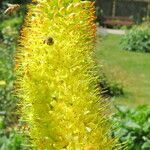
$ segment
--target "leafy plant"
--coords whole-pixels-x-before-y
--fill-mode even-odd
[[[5,127],[4,120],[4,116],[1,116],[3,114],[0,114],[0,148],[2,150],[23,150],[23,149],[25,150],[22,144],[25,143],[25,139],[22,135],[18,133],[15,127],[12,129],[10,128],[4,129]]]
[[[134,109],[131,109],[127,107],[122,105],[118,105],[117,107],[116,105],[117,111],[113,116],[112,121],[113,121],[115,125],[112,134],[114,137],[118,137],[121,144],[126,146],[126,150],[149,150],[150,148],[150,107],[147,105],[143,105],[138,107]]]
[[[19,30],[23,21],[23,13],[20,13],[20,16],[18,15],[7,16],[2,13],[1,12],[0,18],[1,22],[0,23],[0,149],[3,150],[19,150],[26,149],[22,145],[25,141],[23,136],[17,132],[16,127],[17,129],[18,117],[18,116],[16,112],[16,104],[17,100],[13,94],[13,85],[15,77],[13,73],[14,58],[14,54],[16,47],[16,43],[19,32]],[[7,1],[5,1],[1,3],[5,3]],[[4,9],[4,7],[2,11],[3,13]]]
[[[103,25],[104,17],[103,10],[99,7],[97,5],[96,10],[96,17],[97,15],[96,21],[101,25]]]
[[[96,25],[94,24],[95,18],[95,10],[92,2],[88,1],[74,0],[76,1],[66,0],[61,1],[55,0],[52,1],[46,0],[41,1],[37,0],[38,5],[33,5],[29,7],[29,12],[26,18],[20,41],[20,50],[18,48],[16,69],[18,74],[19,96],[21,100],[23,119],[26,121],[29,128],[29,136],[31,137],[33,145],[42,150],[61,149],[84,149],[86,150],[91,149],[98,150],[96,149],[110,150],[115,144],[114,139],[110,139],[108,135],[110,127],[105,114],[105,108],[101,101],[97,87],[97,80],[98,76],[95,67],[95,63],[93,60],[93,52],[95,45]]]
[[[0,137],[0,149],[3,150],[25,150],[25,146],[24,148],[23,144],[25,140],[24,138],[20,133],[19,135],[16,131],[12,131],[9,135],[10,136],[2,135]]]
[[[123,86],[117,82],[115,81],[110,81],[105,75],[101,75],[100,82],[99,81],[102,92],[102,95],[107,96],[111,96],[109,97],[116,96],[124,95]]]
[[[148,28],[135,28],[133,29],[122,38],[121,45],[122,45],[122,49],[132,51],[150,52],[150,29]]]
[[[1,24],[2,30],[2,41],[0,44],[0,111],[5,117],[4,121],[5,123],[5,128],[6,128],[11,125],[16,124],[17,120],[17,116],[16,113],[12,113],[15,111],[16,107],[16,99],[13,95],[13,82],[15,78],[14,74],[13,73],[13,67],[14,63],[13,58],[16,47],[16,42],[18,34],[18,26],[21,26],[20,23],[20,18],[17,18],[13,19],[12,17],[12,20],[7,20]],[[17,25],[16,27],[13,25]],[[18,19],[19,21],[17,21]]]

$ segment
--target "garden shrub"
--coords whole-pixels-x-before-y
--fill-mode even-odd
[[[13,94],[13,85],[15,77],[13,73],[14,59],[14,53],[15,53],[17,37],[18,37],[19,33],[18,29],[21,28],[22,20],[23,22],[22,18],[18,17],[11,17],[13,18],[3,21],[0,25],[1,34],[0,45],[0,112],[2,112],[4,114],[5,118],[4,117],[5,127],[3,128],[8,128],[13,125],[17,123],[17,117],[16,113],[14,113],[16,110],[16,102],[17,100]]]
[[[0,149],[3,150],[25,150],[25,147],[22,145],[25,144],[25,136],[24,138],[21,133],[20,135],[16,129],[13,129],[12,132],[11,130],[9,134],[5,132],[7,131],[3,130],[4,129],[0,127]]]
[[[140,28],[150,28],[150,21],[149,20],[145,20],[141,25],[140,23]]]
[[[8,137],[5,135],[1,136],[0,139],[0,149],[3,150],[25,150],[22,144],[23,143],[25,139],[20,135],[16,132],[12,132],[8,135],[10,136]]]
[[[20,134],[18,134],[16,130],[18,121],[18,115],[16,111],[16,106],[17,100],[15,96],[13,94],[13,89],[14,91],[13,85],[15,77],[13,73],[14,58],[14,54],[16,47],[16,42],[22,22],[23,20],[22,21],[23,16],[19,17],[13,16],[9,17],[4,19],[6,20],[1,20],[0,25],[0,149],[3,150],[21,150],[22,138]],[[5,15],[1,14],[0,18]]]
[[[13,55],[15,47],[15,44],[11,42],[11,46],[8,46],[8,48],[5,44],[1,44],[0,47],[0,112],[4,112],[3,113],[5,117],[4,121],[6,126],[13,122],[13,123],[17,121],[15,120],[13,120],[15,115],[12,113],[15,109],[16,105],[16,100],[12,93],[13,89],[13,82],[14,78],[13,71],[12,66],[13,68]]]
[[[116,105],[117,110],[118,111],[114,114],[112,119],[115,125],[113,130],[112,135],[119,138],[120,143],[122,143],[122,145],[126,145],[126,150],[149,150],[150,148],[150,107],[147,105],[138,106],[137,108],[131,109],[127,107],[122,105],[118,105],[117,107]]]
[[[123,86],[119,83],[115,81],[109,80],[107,76],[106,78],[106,75],[102,74],[104,75],[101,75],[99,83],[100,83],[100,87],[102,91],[102,95],[108,97],[119,96],[124,95],[124,93]]]
[[[22,32],[20,40],[20,47],[17,52],[16,57],[16,68],[18,77],[17,84],[19,92],[18,96],[21,100],[20,103],[22,107],[22,119],[26,121],[28,126],[32,144],[40,150],[62,149],[66,149],[70,150],[75,149],[110,150],[115,146],[115,140],[108,137],[110,126],[108,122],[104,104],[102,104],[99,95],[99,90],[97,87],[98,81],[98,77],[93,58],[93,51],[95,46],[96,26],[94,23],[95,19],[95,10],[92,2],[88,1],[74,0],[55,0],[51,1],[47,0],[37,0],[38,5],[30,5],[29,9]]]
[[[148,28],[137,28],[137,27],[133,29],[123,37],[121,42],[122,48],[122,49],[132,51],[148,52],[150,52],[150,29]]]

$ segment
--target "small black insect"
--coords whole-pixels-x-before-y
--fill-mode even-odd
[[[54,43],[54,42],[53,38],[49,36],[49,37],[45,39],[43,43],[49,45],[53,45]]]

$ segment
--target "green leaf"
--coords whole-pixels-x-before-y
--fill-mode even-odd
[[[149,133],[150,133],[150,126],[149,122],[145,122],[143,125],[143,131]]]
[[[119,112],[123,113],[127,113],[128,111],[128,107],[127,107],[123,105],[117,105],[115,106]]]
[[[140,130],[141,128],[138,124],[131,120],[127,121],[129,122],[125,122],[125,126],[127,129],[136,130]]]
[[[150,140],[146,142],[142,145],[142,150],[149,150],[150,148]]]

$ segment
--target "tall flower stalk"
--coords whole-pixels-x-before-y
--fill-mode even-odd
[[[96,32],[94,3],[89,1],[73,0],[36,0],[36,5],[30,5],[28,9],[28,13],[25,20],[24,26],[21,33],[20,42],[20,47],[17,52],[16,56],[19,90],[20,103],[22,107],[22,117],[27,123],[29,127],[29,135],[30,135],[32,144],[40,150],[111,150],[114,142],[108,136],[109,126],[106,118],[104,105],[102,105],[97,86],[98,78],[96,67],[93,57],[95,45]]]

